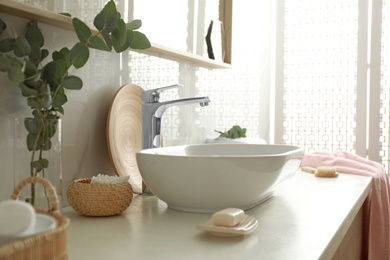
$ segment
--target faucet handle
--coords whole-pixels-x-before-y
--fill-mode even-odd
[[[166,90],[176,88],[183,87],[183,85],[179,84],[173,84],[175,85],[165,86],[160,88],[149,90],[143,91],[142,94],[142,100],[146,103],[155,103],[159,102],[160,94],[161,93]]]

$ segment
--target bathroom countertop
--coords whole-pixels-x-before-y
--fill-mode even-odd
[[[336,251],[345,234],[371,189],[371,177],[353,175],[349,174],[340,174],[338,178],[318,178],[311,174],[299,171],[296,175],[279,187],[278,192],[275,196],[262,204],[245,212],[258,220],[258,227],[254,232],[246,236],[237,238],[226,238],[216,237],[196,229],[196,225],[201,224],[210,219],[211,214],[186,213],[169,209],[165,203],[153,196],[146,196],[136,195],[130,207],[120,215],[111,217],[84,217],[79,215],[70,207],[65,208],[61,211],[72,220],[68,234],[68,249],[69,259],[224,259],[330,259]]]

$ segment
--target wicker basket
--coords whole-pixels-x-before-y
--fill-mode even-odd
[[[83,179],[74,180],[69,187],[67,191],[67,195],[68,201],[72,208],[80,214],[87,216],[111,216],[120,214],[132,203],[133,193],[131,185],[127,182],[120,184],[91,184],[91,178],[85,178]]]
[[[40,183],[45,187],[49,195],[51,205],[51,209],[47,210],[40,209],[36,209],[36,213],[46,214],[55,218],[57,223],[56,228],[53,230],[12,242],[0,246],[0,259],[5,260],[46,259],[68,259],[67,250],[67,231],[69,227],[70,221],[69,219],[61,214],[59,210],[59,204],[57,195],[55,190],[51,183],[46,179],[39,177],[31,177],[22,181],[15,189],[11,197],[13,199],[17,199],[18,196],[23,187],[31,183]]]

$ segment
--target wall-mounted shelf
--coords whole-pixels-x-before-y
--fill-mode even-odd
[[[0,12],[30,20],[33,20],[53,26],[68,30],[74,31],[71,18],[49,11],[30,6],[11,0],[2,0],[0,3]],[[232,64],[219,62],[201,56],[172,49],[158,44],[152,43],[152,47],[146,50],[141,51],[135,50],[131,50],[163,58],[187,61],[195,63],[208,68],[230,68]],[[94,28],[91,29],[96,32]],[[229,51],[229,58],[230,56],[230,49]]]

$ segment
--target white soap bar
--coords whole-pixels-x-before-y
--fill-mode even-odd
[[[212,221],[214,225],[218,226],[231,227],[235,226],[241,222],[244,218],[245,217],[245,213],[242,209],[234,208],[227,208],[225,209],[217,212],[212,215]]]
[[[31,228],[35,225],[35,211],[31,204],[27,203],[23,201],[13,200],[8,200],[0,202],[0,237],[10,237],[15,236]]]

